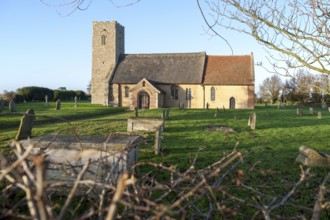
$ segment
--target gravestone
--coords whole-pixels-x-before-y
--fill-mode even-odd
[[[296,111],[297,116],[303,116],[303,110],[299,108],[297,108]]]
[[[61,110],[61,100],[59,99],[57,99],[56,104],[56,110]]]
[[[161,118],[165,119],[166,117],[166,110],[164,108],[162,112],[162,117]]]
[[[45,95],[44,99],[45,97],[45,106],[48,107],[49,107],[48,100],[48,95]]]
[[[217,118],[218,113],[216,109],[214,113],[214,118]]]
[[[21,121],[18,132],[15,139],[18,140],[26,139],[31,137],[33,125],[35,118],[34,110],[33,109],[29,109],[25,112],[27,113],[21,118]]]
[[[0,101],[0,111],[1,113],[4,107],[4,102],[1,98]]]
[[[317,117],[317,119],[321,119],[322,117],[322,116],[321,112],[318,112]]]
[[[330,112],[330,107],[328,107],[328,112]]]
[[[322,103],[321,106],[324,110],[325,109],[327,108],[327,104],[326,103]]]
[[[248,125],[248,127],[249,125],[252,130],[255,130],[256,126],[256,113],[255,112],[251,112],[250,117],[249,115]]]
[[[76,95],[74,98],[75,103],[74,107],[78,107],[78,97]]]
[[[135,113],[135,117],[138,118],[138,108],[136,106],[134,112]]]
[[[154,149],[155,155],[159,155],[160,154],[161,138],[161,130],[162,129],[158,128],[155,133]]]
[[[166,109],[166,114],[165,119],[170,119],[170,109]]]
[[[14,101],[12,99],[9,103],[9,111],[12,112],[16,112],[16,105]]]
[[[314,167],[312,166],[330,167],[330,155],[320,152],[306,146],[301,146],[299,149],[299,154],[296,159],[296,161],[300,162],[304,165]]]
[[[313,116],[314,114],[314,110],[311,106],[309,109],[309,114]]]

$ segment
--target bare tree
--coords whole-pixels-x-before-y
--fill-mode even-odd
[[[262,83],[259,88],[259,92],[263,99],[271,100],[273,105],[277,100],[283,87],[283,84],[281,78],[277,75],[273,75],[272,77],[268,78],[265,79]]]
[[[207,14],[207,23],[210,28],[214,30],[218,27],[234,30],[252,36],[255,40],[264,45],[269,53],[268,61],[271,63],[271,68],[267,70],[274,73],[280,73],[291,76],[290,70],[305,68],[324,74],[330,74],[329,64],[330,46],[329,30],[330,26],[330,2],[327,0],[308,0],[304,1],[296,0],[204,0],[202,6],[200,0],[196,0],[205,19]]]

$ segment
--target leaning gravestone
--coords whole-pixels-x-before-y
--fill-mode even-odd
[[[31,137],[33,125],[35,118],[34,110],[33,109],[29,109],[25,112],[27,113],[22,117],[19,129],[15,139],[18,140],[26,139]]]
[[[12,112],[16,112],[16,105],[14,101],[12,99],[9,103],[9,111]]]
[[[56,110],[61,110],[61,100],[59,99],[57,99],[56,104]]]
[[[301,146],[299,149],[299,153],[300,153],[296,159],[296,161],[300,162],[304,165],[309,166],[313,166],[330,167],[330,155],[323,153],[317,151],[306,146]]]

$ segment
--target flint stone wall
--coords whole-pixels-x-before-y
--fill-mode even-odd
[[[161,132],[164,128],[164,119],[158,118],[128,118],[127,129],[127,131],[157,131],[159,127]]]
[[[126,171],[131,172],[131,166],[138,161],[138,150],[143,138],[141,136],[123,135],[113,135],[109,138],[100,136],[83,136],[49,135],[44,137],[34,138],[27,140],[21,141],[23,147],[27,147],[31,143],[34,147],[33,153],[35,154],[46,153],[46,161],[48,164],[46,170],[46,177],[49,182],[62,181],[67,181],[71,182],[75,180],[79,172],[87,161],[90,160],[90,166],[84,176],[84,179],[97,180],[95,181],[104,182],[110,173],[109,183],[115,184],[122,173]]]

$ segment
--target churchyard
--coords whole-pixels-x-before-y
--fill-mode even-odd
[[[160,197],[164,197],[160,202],[169,209],[154,208],[154,204],[149,204],[147,209],[140,208],[148,206],[146,201],[138,205],[134,203],[135,213],[146,216],[168,215],[176,218],[181,216],[206,218],[208,214],[213,218],[225,217],[239,219],[264,218],[271,217],[296,218],[304,216],[308,219],[313,215],[320,185],[329,171],[328,167],[313,167],[307,172],[308,167],[296,162],[300,146],[308,146],[318,151],[330,154],[329,134],[330,130],[330,114],[327,109],[314,108],[311,115],[309,107],[303,107],[298,112],[297,107],[278,108],[278,106],[265,107],[260,105],[253,110],[203,109],[170,109],[169,118],[164,121],[164,127],[160,135],[160,150],[156,156],[154,148],[155,131],[140,133],[146,139],[139,147],[139,165],[136,171],[136,177],[147,181],[150,186],[157,183],[168,183],[174,188],[168,195],[160,189],[154,189],[147,199],[154,202]],[[129,118],[134,118],[135,112],[120,108],[110,108],[81,102],[76,108],[74,102],[61,103],[61,110],[55,110],[55,103],[49,103],[48,108],[42,103],[25,103],[16,105],[17,112],[24,113],[29,108],[33,108],[36,116],[32,132],[32,137],[40,137],[51,134],[60,134],[85,136],[96,135],[106,137],[113,132],[127,132]],[[9,155],[11,150],[7,145],[16,135],[21,116],[16,113],[8,114],[8,109],[4,109],[0,115],[0,144],[4,155]],[[157,110],[139,110],[138,118],[162,118],[163,109]],[[131,213],[125,209],[133,208],[125,203],[119,203],[118,214]],[[252,111],[256,117],[255,130],[248,125]],[[321,211],[321,218],[329,217],[330,213],[326,207]],[[83,216],[86,205],[80,205],[82,209],[72,213]],[[325,201],[329,201],[329,193],[324,191]],[[226,164],[222,160],[231,160]],[[323,116],[318,118],[318,112]],[[71,211],[76,208],[68,207]],[[13,204],[17,201],[8,201]],[[215,166],[221,164],[220,168]]]

